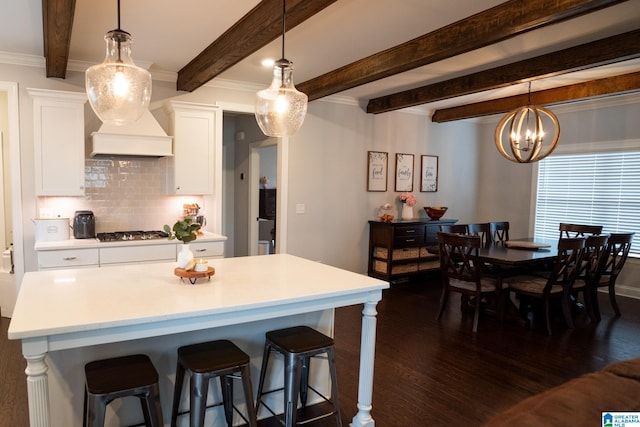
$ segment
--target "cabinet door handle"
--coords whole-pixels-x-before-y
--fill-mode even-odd
[[[75,256],[72,256],[68,257],[63,257],[63,260],[66,261],[71,261],[76,259],[76,257]]]
[[[405,239],[405,241],[406,243],[415,242],[415,239]]]
[[[408,229],[410,230],[406,230],[407,235],[408,234],[411,233],[415,233],[416,230],[412,229]]]
[[[199,252],[206,252],[206,249],[197,249],[194,251]]]

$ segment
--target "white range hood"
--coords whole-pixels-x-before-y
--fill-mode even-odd
[[[144,115],[136,122],[130,125],[122,126],[103,124],[98,131],[91,134],[92,140],[90,156],[105,155],[139,156],[160,157],[172,156],[172,137],[167,135],[163,129],[153,116],[150,111],[145,111]]]

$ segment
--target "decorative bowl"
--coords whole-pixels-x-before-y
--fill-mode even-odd
[[[424,209],[426,213],[431,220],[438,220],[444,215],[448,208],[439,206],[435,207],[431,207],[425,206]]]

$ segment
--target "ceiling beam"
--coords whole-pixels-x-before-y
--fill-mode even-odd
[[[640,29],[615,36],[506,65],[405,91],[372,99],[368,103],[366,112],[376,114],[452,98],[544,78],[632,59],[640,58]]]
[[[298,90],[308,95],[310,101],[317,99],[439,61],[467,52],[484,47],[532,30],[556,23],[620,3],[627,0],[511,0],[461,20],[402,44],[357,61],[297,85]]]
[[[524,94],[437,110],[432,114],[432,122],[445,122],[480,117],[495,114],[503,114],[528,104],[545,106],[570,102],[595,97],[628,92],[640,91],[640,72],[626,74],[594,80],[530,93],[530,102],[528,93]]]
[[[43,35],[44,53],[46,65],[46,77],[65,78],[69,54],[74,13],[75,11],[75,0],[42,0],[43,28]]]
[[[282,0],[263,0],[178,72],[177,85],[177,90],[186,91],[192,91],[203,85],[221,73],[282,35]],[[338,0],[289,0],[286,5],[286,28],[289,30],[308,19],[333,3]]]

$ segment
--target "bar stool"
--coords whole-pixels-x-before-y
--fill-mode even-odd
[[[259,383],[256,407],[256,415],[261,404],[275,417],[275,412],[261,400],[264,395],[284,390],[285,427],[292,427],[297,425],[297,412],[298,394],[300,397],[302,408],[306,408],[308,392],[308,388],[333,406],[333,411],[319,416],[308,422],[334,415],[336,416],[337,426],[342,427],[338,398],[338,391],[333,339],[307,326],[298,326],[289,328],[267,332]],[[325,353],[329,364],[332,396],[330,400],[309,385],[309,364],[311,358]],[[263,391],[264,382],[271,351],[276,351],[284,356],[284,387],[267,391]]]
[[[256,415],[253,409],[253,395],[250,374],[250,357],[229,340],[220,340],[179,347],[172,411],[171,426],[175,427],[177,419],[181,395],[185,372],[190,370],[190,427],[200,427],[204,425],[207,398],[210,378],[219,377],[222,393],[222,403],[224,407],[226,422],[229,427],[233,425],[233,411],[235,410],[250,427],[257,427]],[[243,383],[244,395],[247,407],[248,419],[233,405],[233,379],[239,379],[235,372],[239,372]]]
[[[139,354],[94,361],[85,365],[85,371],[86,383],[84,395],[84,403],[83,426],[88,427],[103,427],[106,407],[113,399],[131,396],[139,397],[146,426],[155,427],[160,427],[164,426],[158,386],[158,374],[150,359],[146,355]]]

